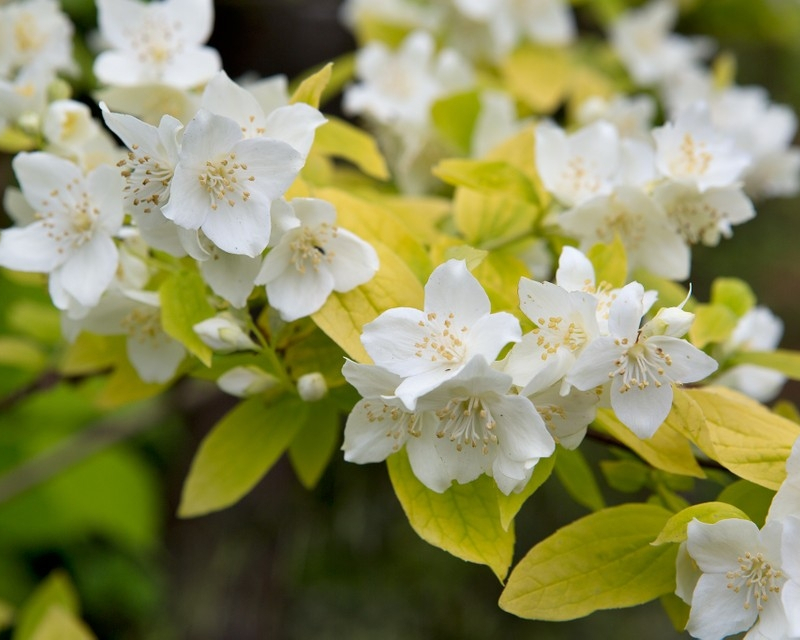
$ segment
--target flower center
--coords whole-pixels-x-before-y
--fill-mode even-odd
[[[370,423],[385,423],[386,431],[384,436],[394,438],[393,451],[398,451],[403,442],[404,435],[409,435],[413,437],[421,436],[420,414],[409,412],[400,407],[383,403],[375,404],[366,400],[362,405],[366,413],[367,418]]]
[[[754,599],[758,612],[763,611],[763,603],[767,602],[770,593],[778,594],[785,579],[784,574],[765,559],[761,553],[753,554],[748,552],[743,556],[738,557],[739,569],[735,571],[727,572],[726,576],[730,582],[727,584],[727,588],[739,593],[743,587],[746,594],[744,608],[749,609]]]
[[[147,154],[139,153],[139,145],[133,145],[126,158],[116,164],[122,169],[121,174],[126,180],[125,190],[127,200],[135,207],[145,213],[150,213],[153,206],[158,207],[168,199],[170,182],[173,175],[173,167],[161,163],[158,159]]]
[[[661,387],[663,383],[661,379],[670,382],[663,365],[670,366],[672,362],[671,357],[660,347],[652,348],[647,346],[645,337],[640,337],[628,348],[629,339],[625,338],[615,340],[615,344],[625,348],[621,356],[613,362],[617,369],[607,375],[611,378],[621,375],[623,383],[619,390],[621,394],[634,388],[644,390],[652,383],[657,387]]]
[[[61,189],[54,189],[50,194],[51,199],[41,201],[42,210],[37,211],[36,217],[40,219],[49,236],[59,245],[58,252],[63,254],[66,248],[78,248],[91,239],[94,229],[94,225],[100,213],[98,209],[92,205],[88,194],[84,191],[75,192],[80,188],[80,182],[76,179],[66,185],[63,193]]]
[[[140,343],[150,342],[155,343],[161,333],[160,311],[156,308],[140,307],[133,310],[126,315],[121,322],[122,327],[127,334],[132,338],[136,339]]]
[[[679,154],[670,163],[670,168],[673,173],[677,175],[692,175],[696,176],[705,174],[710,166],[714,156],[706,149],[706,145],[703,141],[697,142],[691,134],[687,132],[683,137],[679,149]]]
[[[127,33],[131,46],[136,54],[137,58],[144,68],[149,67],[158,71],[159,76],[161,70],[174,56],[182,51],[184,47],[184,42],[180,35],[182,25],[177,21],[171,21],[159,11],[156,15],[149,15],[145,17],[143,24],[136,30],[131,30]]]
[[[465,325],[458,329],[454,329],[453,324],[455,317],[451,312],[443,322],[439,321],[436,313],[431,312],[426,315],[427,322],[420,319],[418,326],[428,329],[428,335],[424,335],[414,346],[417,350],[415,356],[421,358],[425,357],[432,362],[460,362],[464,360],[466,354],[466,350],[463,342],[459,336],[467,333],[469,329]]]
[[[232,152],[214,161],[207,161],[204,169],[198,177],[199,182],[206,190],[210,197],[212,210],[217,210],[219,202],[227,203],[228,206],[233,207],[237,201],[246,202],[250,197],[250,192],[245,189],[246,182],[253,182],[256,178],[252,175],[247,175],[247,165],[236,160],[236,154]]]
[[[449,437],[450,441],[455,443],[457,451],[462,451],[465,446],[476,449],[480,444],[483,455],[488,454],[490,446],[497,443],[497,437],[494,432],[496,423],[489,408],[483,403],[482,399],[474,397],[451,399],[444,408],[435,412],[440,421],[439,428],[436,434],[438,438]]]
[[[567,166],[562,173],[561,177],[566,189],[572,193],[573,199],[578,200],[584,199],[599,192],[603,186],[603,181],[599,178],[586,166],[586,162],[582,156],[574,156],[568,161]]]
[[[289,245],[292,252],[291,262],[300,273],[304,273],[309,265],[315,271],[319,271],[319,265],[323,260],[329,263],[333,261],[334,252],[325,248],[329,241],[338,236],[338,227],[323,223],[313,228],[304,225],[295,239]]]
[[[548,318],[540,317],[536,320],[538,325],[531,332],[537,336],[537,344],[543,351],[541,355],[542,360],[547,360],[548,356],[555,354],[559,348],[564,347],[570,351],[574,352],[578,350],[586,343],[587,337],[582,325],[571,322],[567,323],[561,316],[552,316]]]
[[[19,52],[25,54],[34,53],[41,49],[46,41],[44,34],[38,28],[37,21],[33,15],[26,12],[18,17],[14,25],[14,41]]]

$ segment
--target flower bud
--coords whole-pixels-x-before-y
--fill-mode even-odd
[[[320,400],[327,394],[328,388],[325,379],[321,373],[317,372],[302,375],[297,381],[297,390],[300,397],[307,402],[314,402]]]
[[[665,335],[675,337],[682,337],[688,332],[694,320],[695,314],[684,310],[678,307],[663,307],[657,312],[656,316],[643,327],[642,331],[646,336],[661,335]]]
[[[250,338],[232,316],[224,313],[217,316],[203,321],[193,326],[195,332],[205,344],[218,353],[228,353],[245,350],[259,350],[258,346]]]
[[[265,391],[279,384],[279,380],[274,376],[255,366],[241,366],[232,368],[219,377],[217,381],[218,386],[226,393],[239,397],[248,397]]]

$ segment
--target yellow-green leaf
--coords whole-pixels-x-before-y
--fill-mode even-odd
[[[727,306],[714,304],[710,305],[696,305],[693,310],[695,317],[689,331],[689,338],[694,345],[701,349],[710,343],[722,343],[729,339],[737,324],[738,319],[735,313]]]
[[[484,161],[461,159],[447,159],[440,162],[433,168],[432,172],[443,181],[454,186],[465,186],[481,192],[500,192],[524,201],[530,202],[538,205],[538,197],[532,183],[528,177],[518,169],[505,161]]]
[[[677,545],[655,547],[650,544],[662,529],[671,515],[670,511],[654,505],[626,504],[593,513],[566,526],[532,548],[513,570],[499,603],[504,610],[524,618],[547,620],[569,620],[585,616],[597,610],[626,607],[641,604],[675,590],[675,562]]]
[[[327,63],[321,69],[302,81],[294,92],[290,100],[290,104],[301,102],[307,103],[313,107],[318,108],[324,91],[331,79],[332,73],[332,63]]]
[[[225,508],[235,503],[249,492],[285,451],[303,423],[309,406],[294,396],[285,395],[271,402],[261,397],[249,398],[238,405],[218,422],[202,441],[193,461],[184,485],[178,513],[182,517],[198,516]]]
[[[47,359],[42,349],[38,344],[27,339],[13,336],[0,336],[0,366],[6,366],[20,369],[28,371],[39,371],[46,365]]]
[[[773,413],[758,402],[730,389],[719,387],[707,387],[700,389],[690,389],[685,392],[697,403],[705,418],[705,430],[713,450],[705,452],[725,467],[740,477],[770,489],[777,489],[786,477],[785,464],[794,442],[800,434],[798,425]],[[702,449],[702,443],[696,442]]]
[[[562,103],[570,86],[571,62],[569,53],[566,49],[528,44],[517,49],[502,62],[501,69],[508,88],[513,95],[538,113],[551,113]]]
[[[499,579],[503,580],[512,561],[514,541],[513,527],[507,531],[502,527],[497,497],[497,487],[492,479],[483,476],[468,484],[455,484],[443,493],[437,493],[424,486],[413,474],[405,449],[387,458],[390,478],[396,494],[412,527],[421,538],[461,559],[489,566]]]
[[[98,406],[105,409],[111,409],[123,406],[139,400],[143,400],[158,395],[167,388],[168,383],[149,383],[143,382],[124,354],[116,362],[116,366],[96,400]]]
[[[507,194],[481,192],[465,187],[456,190],[454,202],[454,222],[467,242],[481,248],[490,249],[494,248],[531,232],[541,212],[539,207]]]
[[[367,283],[345,293],[333,293],[319,311],[312,315],[314,322],[355,361],[363,363],[371,362],[360,340],[363,325],[373,320],[385,310],[396,307],[410,307],[421,308],[423,300],[423,289],[421,284],[403,260],[382,244],[374,244],[380,260],[380,268],[376,275]]]
[[[607,282],[615,288],[622,288],[628,281],[628,265],[624,246],[619,235],[615,234],[613,242],[606,244],[596,244],[590,248],[587,254],[595,269],[595,280],[598,285],[603,282]]]
[[[46,578],[24,604],[19,612],[12,640],[30,640],[49,610],[54,607],[58,607],[68,612],[75,614],[79,613],[79,603],[77,594],[74,587],[66,574],[60,571],[55,571]]]
[[[553,470],[557,456],[553,455],[548,458],[542,459],[537,463],[530,479],[524,488],[518,493],[513,493],[505,495],[498,491],[498,501],[500,512],[501,524],[504,530],[508,531],[514,519],[524,503],[550,476]]]
[[[31,636],[31,640],[94,640],[95,636],[86,625],[70,612],[62,607],[56,605],[49,608],[44,617]]]
[[[90,374],[109,368],[119,360],[119,349],[114,345],[120,345],[122,341],[121,336],[103,336],[82,332],[75,341],[67,349],[59,366],[59,371],[65,375],[73,376]]]
[[[652,438],[645,440],[641,439],[617,419],[612,410],[608,409],[599,409],[594,424],[630,449],[655,468],[671,473],[701,478],[705,477],[692,452],[690,445],[685,436],[672,428],[670,422],[670,414],[664,424],[660,426]]]
[[[206,285],[197,271],[184,270],[169,275],[158,290],[161,303],[161,320],[164,331],[173,338],[182,344],[206,366],[211,366],[212,350],[199,337],[193,329],[194,325],[214,315],[214,309],[207,300]]]
[[[739,279],[733,278],[717,278],[712,282],[711,289],[711,303],[725,306],[729,309],[738,317],[742,316],[755,306],[756,302],[756,297],[749,285],[745,282]]]
[[[743,352],[736,353],[729,361],[731,365],[744,364],[749,364],[761,366],[773,369],[794,380],[800,380],[800,352],[779,349],[774,351],[766,352],[759,351]]]
[[[690,613],[690,606],[683,601],[683,600],[673,593],[667,593],[659,597],[660,602],[675,630],[682,633],[686,627]]]
[[[324,400],[314,403],[309,403],[309,412],[305,422],[289,446],[288,453],[290,461],[301,484],[308,489],[314,488],[318,482],[327,465],[340,443],[342,432],[340,421],[340,415],[334,404],[328,400]]]
[[[687,527],[692,520],[696,519],[704,523],[712,524],[721,520],[735,518],[748,519],[747,515],[739,509],[723,502],[709,502],[690,506],[677,513],[670,518],[652,544],[659,545],[670,543],[680,543],[687,539]]]
[[[24,151],[30,151],[36,149],[40,146],[41,141],[34,137],[27,134],[16,128],[6,127],[0,133],[0,152],[8,154],[15,154]]]
[[[432,122],[444,139],[453,144],[464,154],[469,154],[472,143],[472,137],[474,126],[481,108],[480,99],[477,90],[473,90],[450,95],[433,103],[431,110]]]
[[[559,447],[555,467],[556,476],[573,499],[580,504],[594,511],[599,511],[605,507],[605,502],[593,473],[583,454],[578,450],[567,450]]]
[[[324,155],[342,158],[354,164],[365,173],[380,180],[388,180],[389,172],[384,158],[380,151],[374,138],[368,133],[342,120],[332,116],[328,116],[328,122],[316,130],[313,150]]]

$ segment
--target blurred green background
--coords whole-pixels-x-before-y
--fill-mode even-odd
[[[187,522],[174,517],[181,487],[200,439],[234,402],[198,381],[179,384],[157,407],[135,408],[114,415],[106,435],[119,435],[120,423],[134,431],[143,419],[153,425],[124,443],[73,465],[69,447],[40,460],[29,477],[0,477],[0,497],[14,496],[0,504],[0,598],[18,605],[49,572],[62,567],[76,584],[86,620],[100,638],[112,640],[373,639],[593,638],[665,640],[678,637],[657,602],[631,610],[597,613],[582,621],[554,624],[523,621],[502,612],[496,604],[502,587],[487,568],[465,563],[425,544],[411,530],[393,494],[383,465],[347,466],[338,456],[314,491],[304,491],[285,462],[279,463],[246,499],[231,509]],[[338,26],[336,0],[217,0],[217,24],[210,44],[218,48],[231,77],[247,72],[295,74],[353,48],[353,40]],[[692,282],[698,298],[707,300],[711,279],[722,274],[749,281],[760,300],[786,321],[784,348],[800,348],[800,265],[797,248],[800,235],[799,200],[760,202],[756,220],[735,229],[734,237],[713,249],[695,247]],[[683,31],[712,34],[738,61],[738,83],[765,85],[774,100],[800,108],[800,4],[775,0],[710,0],[694,3],[681,24]],[[9,469],[97,423],[101,415],[88,404],[93,382],[11,379],[22,374],[0,371],[0,394],[27,382],[52,386],[36,398],[0,400],[0,469]],[[44,293],[31,299],[27,289],[11,281],[2,283],[0,329],[32,335],[57,350],[58,320]],[[517,521],[518,557],[553,530],[588,511],[571,501],[555,481],[550,481],[526,504]],[[87,30],[94,16],[81,1],[64,2]],[[9,157],[0,159],[0,187],[9,181]],[[607,452],[587,442],[588,455],[595,465]],[[790,382],[783,396],[798,401],[800,388]],[[608,502],[622,502],[626,496],[608,491]]]

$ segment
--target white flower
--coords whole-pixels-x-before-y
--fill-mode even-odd
[[[468,483],[484,473],[492,477],[504,494],[521,489],[526,483],[539,459],[553,454],[554,444],[534,406],[525,397],[508,394],[511,384],[510,376],[492,370],[482,356],[473,358],[459,373],[419,400],[419,406],[410,412],[392,392],[402,378],[373,365],[358,365],[348,361],[343,369],[344,375],[364,397],[354,408],[347,421],[343,448],[346,460],[362,463],[381,461],[405,445],[413,472],[426,487],[442,493],[454,482]]]
[[[288,104],[288,100],[283,105],[271,105],[271,109],[264,109],[255,95],[229,78],[224,71],[220,71],[209,82],[204,90],[201,107],[215,114],[230,118],[239,124],[246,138],[265,137],[285,142],[298,151],[304,161],[313,143],[316,129],[327,121],[318,110],[305,103]]]
[[[160,83],[182,89],[201,85],[210,79],[221,67],[220,55],[213,49],[202,45],[210,36],[213,25],[213,0],[165,0],[158,2],[146,3],[135,0],[98,0],[98,22],[102,36],[113,49],[101,53],[94,62],[94,73],[103,84],[127,86]]]
[[[345,292],[369,281],[380,266],[377,254],[370,245],[353,234],[336,226],[336,213],[333,205],[325,201],[312,198],[297,198],[288,203],[295,217],[286,219],[289,228],[283,233],[276,245],[267,255],[255,280],[256,284],[265,284],[270,305],[279,311],[283,320],[290,321],[310,315],[320,309],[332,291]]]
[[[472,72],[468,65],[454,50],[445,49],[436,55],[434,38],[425,31],[416,31],[406,38],[395,53],[379,42],[371,42],[359,50],[356,56],[356,74],[361,82],[348,88],[344,96],[343,108],[347,113],[355,115],[368,115],[380,123],[396,125],[401,132],[403,126],[425,127],[430,120],[430,106],[437,98],[470,87],[474,82]]]
[[[768,522],[761,531],[749,520],[727,519],[709,525],[695,520],[688,524],[686,549],[702,573],[691,595],[691,611],[687,627],[690,634],[703,640],[714,640],[750,629],[747,638],[790,639],[786,613],[791,609],[783,604],[781,592],[786,584],[781,541],[782,527],[778,521]],[[795,600],[790,606],[800,609],[800,600]],[[795,546],[793,554],[796,561],[799,547]]]
[[[725,354],[733,354],[740,352],[765,352],[774,351],[779,345],[783,332],[783,322],[766,307],[759,306],[749,311],[740,318],[729,340],[722,347]],[[740,391],[762,402],[768,402],[778,394],[786,381],[786,377],[778,371],[761,366],[748,364],[741,364],[724,371],[715,379],[713,383],[726,386]]]
[[[118,251],[113,239],[123,220],[122,196],[123,180],[112,166],[101,166],[85,176],[74,163],[46,153],[21,153],[14,158],[13,166],[26,200],[35,211],[35,221],[25,226],[4,230],[0,236],[0,265],[17,270],[50,274],[50,288],[56,307],[67,309],[71,298],[84,307],[94,306],[113,279],[118,263]]]
[[[617,235],[625,247],[629,271],[642,267],[657,275],[674,280],[685,280],[690,274],[690,248],[670,222],[660,205],[640,189],[635,187],[619,186],[611,194],[593,198],[560,215],[558,221],[567,232],[580,240],[582,249],[587,250],[596,243],[611,243]]]
[[[42,131],[49,144],[58,149],[62,149],[66,151],[77,151],[99,134],[100,130],[97,123],[93,118],[89,106],[74,100],[56,100],[49,104],[43,118]]]
[[[561,392],[561,384],[557,383],[543,390],[523,388],[520,394],[529,398],[544,421],[545,425],[555,441],[565,448],[572,450],[576,449],[585,437],[590,423],[594,420],[600,396],[597,390],[581,391],[573,388],[563,396]]]
[[[621,138],[631,138],[650,142],[651,124],[655,115],[656,105],[655,100],[647,94],[628,96],[620,94],[616,94],[608,99],[598,96],[593,96],[585,100],[580,104],[576,116],[580,125],[587,125],[596,121],[602,120],[612,123],[617,129]]]
[[[611,193],[620,161],[620,141],[616,128],[608,122],[596,122],[568,135],[559,127],[549,122],[543,122],[535,128],[535,154],[537,170],[545,187],[565,206],[570,207],[583,203],[595,196]]]
[[[519,341],[521,337],[519,322],[510,314],[504,312],[491,314],[489,298],[477,280],[469,272],[463,260],[450,260],[435,269],[425,287],[424,309],[396,308],[385,311],[376,320],[364,325],[361,341],[375,364],[404,379],[394,392],[411,411],[415,406],[418,398],[458,374],[473,357],[480,355],[488,361],[493,361],[506,344]]]
[[[471,481],[483,474],[493,477],[500,491],[507,495],[524,487],[539,459],[553,454],[555,444],[533,404],[523,396],[508,394],[512,383],[510,376],[493,370],[481,355],[472,358],[458,374],[418,400],[417,411],[433,411],[438,420],[435,429],[423,430],[419,450],[423,445],[435,451],[436,456],[426,455],[428,466],[416,465],[415,473],[426,486],[440,492],[448,488],[453,480],[463,484]]]
[[[626,12],[611,26],[611,40],[614,48],[635,81],[646,86],[661,83],[697,64],[710,53],[711,43],[706,38],[686,38],[670,32],[677,19],[677,7],[671,0],[656,0],[639,9]]]
[[[13,77],[23,70],[35,69],[53,77],[57,71],[73,72],[76,68],[72,55],[72,40],[74,28],[71,21],[61,10],[59,2],[55,0],[30,0],[26,2],[17,2],[0,8],[0,79]]]
[[[522,277],[519,284],[520,308],[537,326],[512,348],[504,362],[503,371],[512,376],[515,385],[523,387],[529,384],[533,390],[545,389],[562,378],[572,366],[582,349],[598,335],[596,312],[597,300],[588,293],[574,291],[570,292],[550,282],[537,282]]]
[[[586,347],[567,376],[566,381],[582,390],[588,390],[607,382],[611,382],[611,405],[620,421],[641,438],[650,438],[669,414],[673,396],[672,383],[687,383],[699,381],[712,373],[718,366],[716,361],[684,340],[669,334],[652,334],[646,325],[640,330],[639,326],[643,313],[644,289],[639,283],[633,282],[621,289],[611,306],[608,326],[610,335],[598,338]]]
[[[112,291],[102,298],[99,304],[84,317],[76,321],[65,320],[66,326],[65,332],[75,335],[82,329],[101,335],[126,335],[126,351],[130,362],[142,381],[149,383],[165,383],[173,377],[178,367],[186,355],[186,351],[182,344],[169,336],[162,328],[159,296],[155,291]]]
[[[518,119],[516,106],[510,95],[504,92],[495,90],[484,90],[480,96],[480,110],[474,126],[470,147],[472,157],[480,158],[488,154],[491,149],[522,129],[526,122]]]
[[[295,149],[281,141],[264,138],[244,138],[239,124],[228,118],[201,110],[185,128],[177,165],[171,182],[169,202],[162,208],[164,216],[185,229],[201,229],[213,243],[226,252],[256,257],[268,246],[270,233],[270,203],[283,194],[296,177],[304,161]]]
[[[676,181],[686,181],[695,185],[702,192],[713,187],[729,187],[734,185],[751,163],[750,155],[739,149],[733,137],[720,132],[712,125],[708,108],[705,103],[698,102],[691,105],[679,113],[675,120],[653,130],[652,134],[656,144],[656,166],[662,175]]]
[[[719,241],[721,236],[727,238],[732,235],[731,225],[742,223],[753,218],[756,214],[752,203],[739,187],[710,188],[702,192],[695,183],[667,181],[654,189],[653,197],[662,207],[673,224],[688,243],[702,243],[708,246],[715,246]]]

